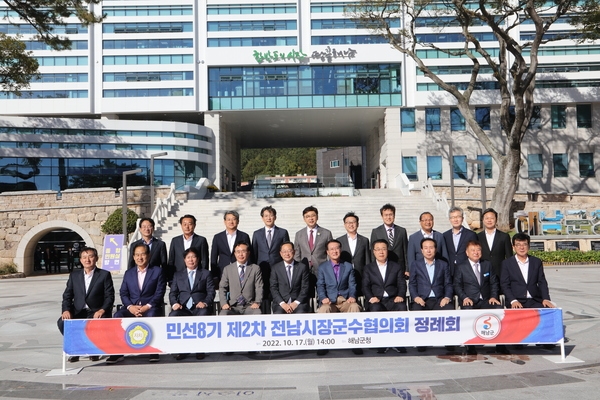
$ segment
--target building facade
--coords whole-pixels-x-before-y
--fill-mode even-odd
[[[35,33],[0,1],[0,32],[20,36],[39,61],[41,75],[20,98],[0,92],[0,191],[41,189],[56,190],[88,186],[111,186],[124,170],[142,168],[135,184],[149,182],[148,166],[152,153],[167,151],[167,156],[156,159],[156,182],[180,187],[206,177],[223,189],[232,190],[240,177],[240,148],[317,146],[322,147],[362,146],[364,155],[362,177],[363,187],[397,187],[402,172],[419,183],[428,179],[446,186],[452,173],[457,185],[480,185],[477,170],[467,159],[483,160],[488,184],[493,187],[499,168],[467,127],[450,96],[417,71],[415,63],[343,12],[348,1],[238,0],[174,0],[167,3],[154,0],[106,0],[92,9],[107,16],[103,23],[84,28],[75,18],[56,30],[73,40],[72,51],[54,52],[33,39]],[[600,115],[597,89],[600,85],[600,45],[563,40],[545,44],[541,50],[535,115],[524,142],[519,191],[566,192],[599,192],[597,177]],[[500,135],[499,94],[489,71],[485,71],[473,105],[478,120],[500,149],[507,145]],[[419,55],[450,82],[468,82],[470,60],[423,48]],[[459,27],[450,25],[440,32],[426,15],[418,21],[418,33],[426,40],[448,49],[463,46]],[[485,27],[479,27],[480,39],[492,53],[499,47]],[[526,21],[514,30],[522,42],[530,40],[534,27]],[[571,29],[564,19],[554,24],[553,33]],[[454,157],[449,161],[446,148],[439,141],[452,141]],[[390,22],[395,29],[404,26],[401,17]]]

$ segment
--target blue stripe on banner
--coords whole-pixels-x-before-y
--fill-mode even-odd
[[[65,320],[64,329],[65,334],[64,336],[63,351],[69,355],[101,355],[105,353],[93,344],[88,338],[85,331],[88,320]]]
[[[536,309],[540,315],[540,323],[536,329],[527,337],[522,341],[525,343],[555,343],[563,338],[562,309],[554,308],[556,309],[547,308],[543,309]]]

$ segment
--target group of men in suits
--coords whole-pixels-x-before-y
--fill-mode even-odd
[[[500,308],[499,295],[503,292],[510,307],[553,307],[540,260],[528,255],[530,236],[518,233],[511,241],[507,234],[496,229],[497,214],[492,208],[483,212],[484,231],[477,234],[463,226],[463,210],[454,206],[448,213],[452,229],[442,233],[433,230],[434,221],[431,213],[423,212],[419,218],[421,229],[408,237],[405,229],[395,224],[395,206],[386,203],[380,210],[383,224],[372,231],[370,240],[358,233],[359,217],[350,211],[343,218],[346,234],[334,240],[330,231],[318,225],[318,211],[313,205],[302,210],[306,227],[298,231],[292,243],[286,230],[276,226],[276,210],[269,205],[261,210],[264,227],[255,231],[252,237],[238,229],[239,213],[228,210],[224,216],[225,231],[214,235],[210,263],[206,238],[195,233],[196,218],[189,214],[179,219],[183,234],[172,239],[168,256],[164,242],[153,236],[155,225],[153,219],[145,218],[138,224],[143,238],[131,244],[129,264],[120,291],[123,306],[114,314],[117,318],[162,316],[167,282],[170,287],[171,316],[197,316],[211,314],[217,287],[222,315],[241,314],[261,314],[262,299],[272,299],[272,313],[303,313],[311,311],[309,300],[316,295],[319,312],[360,312],[358,297],[364,295],[366,311],[404,311],[408,309],[406,294],[408,289],[413,310],[436,310],[452,308],[451,299],[456,292],[462,308]],[[95,249],[85,248],[81,251],[82,270],[76,270],[70,275],[63,298],[63,313],[57,324],[62,333],[65,319],[110,317],[114,300],[114,290],[110,274],[96,267],[98,256]],[[123,356],[110,356],[106,363],[120,362]],[[159,361],[158,355],[151,355],[149,361]],[[178,354],[175,359],[184,359],[188,354]]]

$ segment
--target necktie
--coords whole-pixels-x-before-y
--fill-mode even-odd
[[[240,284],[242,284],[244,280],[245,276],[244,268],[245,270],[245,265],[240,265],[240,269],[241,269],[240,273],[239,277],[240,275]]]
[[[478,282],[481,286],[480,268],[480,264],[479,263],[475,263],[473,266],[474,272],[476,276]]]
[[[191,291],[194,285],[194,282],[195,272],[193,269],[191,272],[190,270],[188,276],[190,287],[190,297],[186,304],[187,309],[191,309],[193,306],[193,301],[191,295]]]
[[[394,243],[394,241],[393,228],[389,228],[388,231],[388,238],[390,246],[391,247],[393,247]]]
[[[340,267],[339,264],[334,264],[333,268],[336,279],[336,281],[340,282],[339,281],[339,271]]]
[[[314,247],[314,240],[313,231],[311,228],[310,232],[309,241],[309,247],[311,252],[313,251]]]
[[[271,248],[272,240],[272,231],[270,228],[267,233],[267,244],[269,248]]]
[[[289,265],[287,267],[287,275],[290,287],[292,286],[292,270],[291,272],[292,267],[293,266]]]

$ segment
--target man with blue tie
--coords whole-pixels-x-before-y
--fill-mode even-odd
[[[149,265],[150,255],[150,248],[145,244],[138,244],[134,249],[134,259],[136,264],[136,268],[129,269],[125,272],[120,290],[120,295],[123,307],[114,314],[114,318],[147,317],[163,316],[163,312],[164,297],[166,289],[166,284],[162,270],[159,266],[155,266]],[[106,364],[114,364],[123,360],[123,355],[113,355],[108,358]],[[159,361],[158,354],[151,354],[149,362],[155,362]]]
[[[466,249],[467,243],[478,240],[477,234],[471,230],[463,226],[464,214],[463,210],[459,207],[452,207],[448,212],[451,229],[443,233],[443,237],[445,242],[448,255],[448,262],[450,270],[452,276],[454,276],[456,266],[466,261],[467,260]]]
[[[277,214],[276,210],[271,206],[266,206],[261,209],[260,214],[264,224],[264,227],[257,230],[253,233],[252,242],[252,246],[253,252],[252,257],[259,266],[261,270],[262,277],[264,282],[268,283],[270,280],[271,271],[274,265],[282,261],[280,253],[280,248],[283,243],[289,241],[289,236],[288,231],[275,225]],[[265,284],[263,298],[269,298],[269,286]]]
[[[274,314],[295,313],[308,313],[310,309],[308,301],[309,285],[309,276],[308,267],[304,264],[294,260],[295,253],[293,243],[287,241],[282,244],[280,250],[280,255],[283,260],[279,263],[273,265],[270,278],[271,293],[273,297],[272,308]]]
[[[414,261],[423,259],[422,249],[421,249],[420,245],[423,238],[431,238],[435,240],[436,244],[436,251],[435,258],[443,260],[447,262],[448,260],[448,255],[444,238],[441,233],[433,229],[434,223],[434,216],[429,212],[422,212],[419,218],[419,222],[422,229],[410,235],[408,239],[408,250],[407,254],[408,264],[407,263],[409,273]]]

